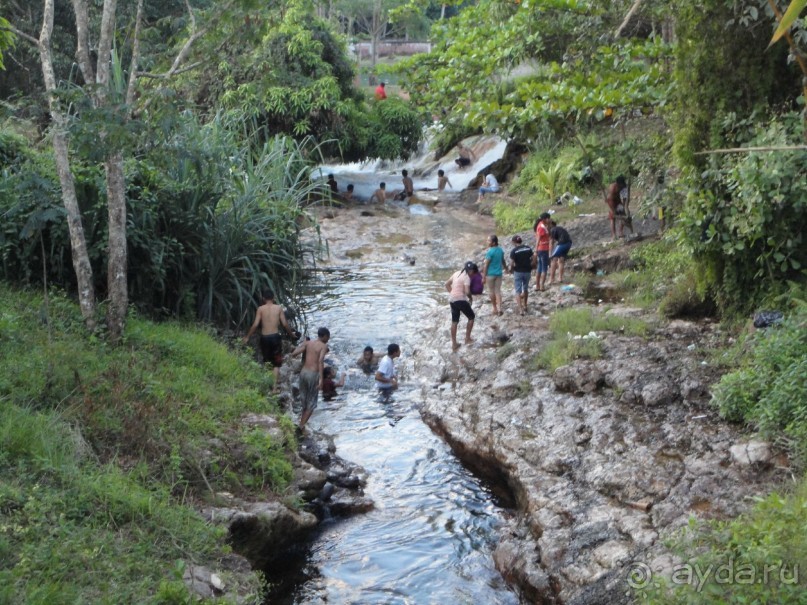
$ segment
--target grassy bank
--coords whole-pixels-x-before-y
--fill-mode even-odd
[[[205,523],[192,507],[222,491],[271,499],[279,496],[292,477],[288,451],[295,446],[292,426],[268,396],[272,379],[245,354],[235,354],[202,330],[176,324],[154,324],[131,317],[123,345],[113,348],[84,331],[77,308],[63,296],[52,296],[46,308],[39,294],[15,291],[0,285],[0,603],[186,603],[189,597],[180,577],[185,563],[206,564],[216,570],[216,561],[227,552],[222,530]],[[240,418],[247,412],[279,415],[283,438],[275,438],[241,427]],[[256,578],[245,590],[258,593]]]

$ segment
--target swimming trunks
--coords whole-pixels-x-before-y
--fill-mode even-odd
[[[276,334],[261,335],[260,340],[260,346],[264,363],[271,362],[274,367],[279,367],[283,364],[282,349],[282,339],[280,333],[274,333]]]

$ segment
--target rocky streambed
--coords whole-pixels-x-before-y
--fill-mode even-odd
[[[421,389],[420,415],[468,467],[508,492],[517,512],[501,532],[493,556],[497,570],[519,593],[524,603],[609,604],[632,601],[632,592],[626,577],[637,566],[656,574],[670,570],[675,561],[663,540],[691,518],[722,518],[736,515],[748,506],[750,497],[770,491],[786,474],[787,460],[776,456],[768,445],[749,441],[736,427],[722,422],[709,405],[710,388],[720,374],[711,361],[710,350],[725,342],[720,326],[708,320],[661,320],[652,311],[615,304],[593,310],[624,321],[642,320],[650,327],[644,337],[629,337],[618,328],[597,333],[604,355],[595,361],[579,360],[551,372],[537,368],[535,358],[550,339],[547,320],[556,309],[591,306],[579,288],[531,294],[529,316],[516,316],[511,293],[512,278],[504,277],[505,315],[494,317],[486,300],[476,301],[475,344],[450,351],[448,304],[436,307],[421,321],[421,337],[411,353],[411,380]],[[382,262],[418,267],[434,277],[434,291],[423,296],[441,296],[443,280],[467,258],[480,260],[487,235],[495,231],[490,217],[478,214],[474,204],[451,194],[427,200],[435,213],[414,220],[406,207],[351,207],[323,210],[320,218],[330,251],[330,263],[357,266]],[[361,492],[367,476],[352,462],[342,461],[324,434],[304,441],[296,490],[306,501],[333,503],[340,514],[358,514],[374,506]],[[245,507],[209,511],[210,516],[229,515],[234,537],[240,528],[271,527],[253,546],[264,556],[276,554],[282,544],[301,539],[318,521],[313,514],[279,509],[270,518],[285,520],[269,523],[257,512]],[[585,233],[592,254],[577,263],[581,271],[618,262],[619,252],[599,245],[610,236],[604,216],[579,219],[578,232]],[[575,222],[566,225],[575,238]]]

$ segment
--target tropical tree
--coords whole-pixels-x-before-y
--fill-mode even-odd
[[[361,31],[365,32],[369,35],[371,44],[371,67],[374,71],[378,58],[378,45],[386,36],[389,28],[390,20],[390,11],[404,4],[404,0],[337,0],[336,7],[345,20],[356,24]]]
[[[182,69],[193,45],[232,3],[227,3],[208,15],[207,23],[200,26],[197,22],[197,12],[187,3],[187,27],[183,29],[184,38],[174,58],[162,72],[147,74],[140,71],[144,0],[138,0],[133,18],[120,21],[115,0],[105,0],[101,6],[89,5],[86,0],[72,0],[75,23],[76,57],[82,81],[82,91],[92,103],[86,115],[98,118],[95,147],[100,151],[106,178],[106,199],[108,215],[107,326],[112,341],[118,340],[123,332],[128,304],[128,288],[126,189],[124,166],[126,147],[125,127],[133,115],[138,78],[142,76],[169,79]],[[11,30],[38,46],[52,124],[52,140],[70,232],[80,305],[87,327],[93,330],[95,322],[95,293],[91,268],[73,179],[68,141],[68,118],[60,92],[53,62],[51,38],[54,26],[55,0],[44,0],[42,27],[38,39],[15,27]],[[121,31],[129,29],[131,44],[127,49],[129,69],[124,72],[118,50],[114,43]]]
[[[464,8],[456,17],[435,23],[432,30],[434,47],[431,53],[417,56],[399,67],[404,87],[411,92],[412,102],[432,113],[446,112],[449,124],[461,123],[465,130],[494,132],[506,138],[533,139],[548,121],[558,128],[591,116],[619,115],[644,107],[657,107],[666,103],[670,88],[668,61],[671,50],[652,20],[640,31],[625,35],[623,23],[628,4],[624,2],[605,3],[582,0],[533,0],[521,3],[482,0],[474,6]],[[658,2],[648,2],[645,11],[656,13]]]

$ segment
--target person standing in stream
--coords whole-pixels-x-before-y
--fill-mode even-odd
[[[318,331],[318,338],[314,340],[307,340],[300,345],[292,352],[292,356],[303,354],[304,362],[299,377],[299,388],[302,405],[302,413],[298,432],[303,433],[306,425],[317,405],[319,390],[323,388],[324,372],[324,360],[328,350],[327,344],[330,339],[330,331],[322,326]]]

